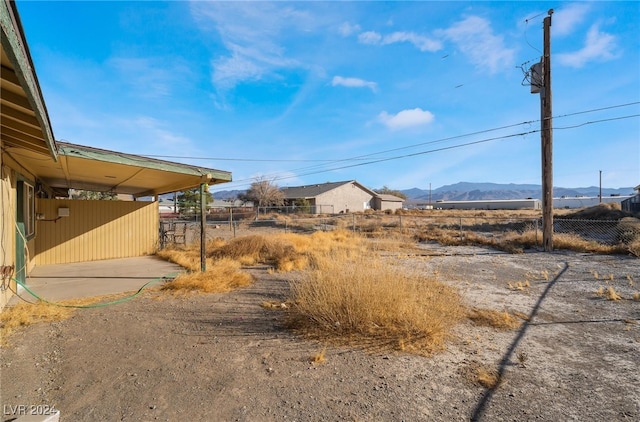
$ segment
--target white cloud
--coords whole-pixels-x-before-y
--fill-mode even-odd
[[[438,40],[432,39],[428,37],[411,32],[395,32],[384,36],[374,31],[368,31],[359,34],[358,39],[360,43],[376,45],[388,45],[403,42],[408,42],[412,44],[421,51],[427,51],[432,52],[440,50],[442,47],[442,43]]]
[[[378,120],[390,129],[402,129],[429,124],[434,120],[434,115],[430,112],[426,110],[422,110],[421,108],[416,108],[414,109],[409,109],[401,111],[395,115],[391,115],[384,111],[378,115]]]
[[[605,61],[613,59],[617,56],[616,49],[617,51],[616,37],[612,35],[599,30],[598,24],[592,25],[587,34],[584,47],[577,51],[572,53],[560,53],[555,56],[559,63],[568,66],[578,68],[583,67],[587,62],[594,61]]]
[[[358,39],[360,43],[367,44],[378,44],[382,41],[382,37],[379,33],[372,31],[369,31],[359,34]]]
[[[489,22],[485,19],[475,16],[470,16],[445,30],[441,31],[443,36],[456,44],[462,53],[466,55],[472,63],[479,67],[487,69],[491,72],[494,73],[503,68],[513,68],[515,50],[505,47],[503,36],[495,35]]]
[[[360,26],[357,24],[353,24],[353,25],[348,22],[344,22],[339,28],[339,33],[344,36],[348,36],[361,30]]]
[[[552,17],[552,30],[554,36],[562,36],[570,34],[578,25],[584,21],[586,15],[591,9],[591,5],[587,3],[572,3],[556,11],[555,12]]]
[[[384,37],[382,41],[383,44],[390,44],[400,42],[408,42],[412,44],[421,51],[425,51],[434,52],[442,49],[442,43],[437,40],[431,39],[427,37],[410,32],[395,32]]]
[[[275,76],[279,70],[305,66],[294,58],[288,57],[283,45],[285,39],[294,32],[309,32],[320,24],[309,13],[299,10],[288,4],[257,2],[202,2],[196,1],[191,3],[194,17],[204,31],[212,30],[218,33],[223,44],[230,54],[213,59],[212,81],[218,88],[224,90],[233,88],[237,83],[247,80],[258,80],[268,76]]]
[[[345,77],[339,76],[335,76],[332,81],[332,86],[342,86],[346,87],[355,88],[365,87],[370,89],[375,93],[377,89],[377,85],[376,83],[357,78]]]

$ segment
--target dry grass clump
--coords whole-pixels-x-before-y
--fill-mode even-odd
[[[612,245],[601,244],[593,240],[586,240],[577,235],[561,233],[555,233],[553,239],[554,248],[558,249],[569,250],[577,252],[589,252],[601,254],[625,254],[627,250],[626,246],[622,244]]]
[[[251,275],[240,270],[241,266],[239,262],[229,259],[224,258],[214,262],[208,267],[206,272],[196,272],[178,275],[174,280],[163,285],[161,290],[171,291],[175,293],[201,292],[202,293],[218,293],[227,292],[237,288],[249,285],[253,280]]]
[[[74,311],[72,308],[61,307],[39,301],[33,304],[22,302],[7,308],[0,314],[0,345],[6,345],[9,336],[18,329],[42,322],[53,322],[63,320],[71,316]]]
[[[325,362],[326,360],[326,345],[322,350],[309,357],[309,361],[312,363],[317,364],[321,364]]]
[[[476,379],[478,383],[484,387],[489,389],[494,388],[500,383],[500,378],[498,372],[494,369],[481,366],[477,368]]]
[[[507,330],[516,329],[520,327],[523,321],[515,315],[506,311],[500,311],[485,309],[473,308],[468,312],[467,317],[477,325],[488,326],[502,330]]]
[[[179,265],[191,271],[195,271],[199,270],[201,266],[200,257],[200,248],[196,245],[191,245],[184,247],[174,247],[161,250],[156,253],[157,256],[168,261]]]
[[[499,372],[494,368],[482,363],[475,361],[473,361],[468,364],[460,368],[459,372],[461,373],[462,377],[471,383],[489,389],[497,387],[502,381]]]
[[[236,260],[243,265],[252,265],[259,263],[272,265],[279,271],[284,272],[303,269],[313,266],[318,257],[333,251],[340,250],[345,254],[355,254],[363,249],[359,238],[346,231],[338,230],[329,232],[316,232],[311,235],[289,234],[278,234],[269,236],[253,235],[236,238],[215,248],[207,250],[207,255],[216,259],[227,258]]]
[[[608,289],[604,289],[603,287],[599,287],[597,291],[596,290],[596,295],[610,301],[617,301],[623,299],[623,297],[616,292],[614,288],[610,286]]]
[[[412,276],[401,270],[387,265],[381,260],[371,256],[349,258],[332,255],[323,260],[321,266],[307,273],[292,286],[292,306],[290,314],[290,325],[309,337],[345,344],[365,344],[374,349],[385,349],[402,350],[425,355],[443,349],[450,328],[464,316],[464,310],[457,292],[434,279]]]
[[[128,295],[129,293],[112,294],[85,298],[65,300],[54,304],[39,300],[34,303],[24,302],[20,302],[16,305],[5,308],[0,314],[0,346],[6,345],[9,337],[18,330],[34,324],[41,323],[54,322],[64,320],[72,316],[78,307],[88,306],[102,302],[102,303],[114,301]]]

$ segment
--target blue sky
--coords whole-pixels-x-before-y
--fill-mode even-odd
[[[458,182],[541,183],[540,97],[523,84],[523,71],[541,59],[544,16],[553,7],[552,28],[553,149],[554,185],[560,187],[598,186],[600,170],[604,188],[637,186],[640,180],[640,2],[242,2],[186,1],[41,2],[18,0],[18,7],[57,140],[231,171],[235,182],[216,186],[214,190],[244,189],[259,177],[284,187],[355,179],[371,188],[434,188]]]

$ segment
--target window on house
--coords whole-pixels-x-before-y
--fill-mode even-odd
[[[19,181],[17,187],[17,197],[18,207],[17,214],[18,222],[24,223],[25,237],[30,238],[34,236],[35,232],[35,191],[33,185],[30,184],[24,181]]]

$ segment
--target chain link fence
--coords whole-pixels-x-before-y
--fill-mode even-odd
[[[344,229],[370,237],[399,234],[416,236],[438,230],[447,232],[449,237],[457,237],[461,240],[474,237],[498,239],[527,234],[533,238],[536,246],[542,246],[542,218],[532,218],[441,215],[406,215],[375,213],[366,213],[310,216],[295,214],[275,213],[264,214],[254,211],[246,213],[232,212],[225,215],[215,215],[208,218],[206,225],[206,240],[217,238],[228,239],[244,235],[274,233],[307,233]],[[604,245],[612,245],[640,241],[640,220],[633,218],[618,220],[588,220],[555,218],[553,224],[554,234],[570,236]],[[197,219],[185,220],[161,220],[160,229],[160,248],[173,244],[191,244],[200,240],[200,223]]]

